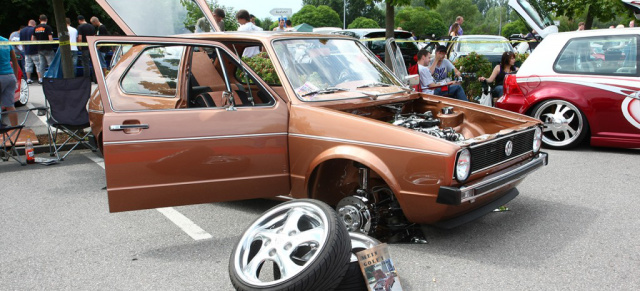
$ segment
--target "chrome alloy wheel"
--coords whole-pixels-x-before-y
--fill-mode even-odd
[[[20,94],[19,98],[18,103],[20,106],[23,106],[27,104],[29,97],[29,87],[26,80],[25,79],[21,79],[20,88]]]
[[[585,127],[583,115],[574,105],[568,102],[560,100],[551,100],[539,105],[534,112],[534,117],[544,122],[542,142],[552,147],[563,147],[571,145],[580,141],[584,135],[582,133]]]
[[[311,263],[326,245],[328,234],[328,218],[321,208],[315,205],[303,202],[297,203],[293,202],[281,205],[272,209],[251,225],[243,235],[233,256],[236,274],[245,282],[258,287],[265,287],[279,284],[299,274]],[[280,275],[274,276],[274,280],[266,280],[260,275],[262,267],[269,262],[273,263],[274,272]]]

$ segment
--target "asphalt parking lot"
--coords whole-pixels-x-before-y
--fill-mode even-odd
[[[90,151],[73,152],[62,164],[50,166],[35,165],[21,166],[14,162],[0,162],[0,171],[3,183],[0,199],[2,217],[0,243],[0,290],[186,290],[195,289],[232,290],[227,271],[228,258],[239,236],[254,219],[278,202],[266,200],[253,200],[109,214],[108,209],[104,173],[100,158]],[[585,146],[571,151],[550,151],[550,166],[532,174],[519,186],[520,196],[508,204],[509,211],[492,213],[474,222],[449,231],[425,227],[428,244],[391,244],[391,252],[404,290],[636,290],[640,288],[640,222],[638,180],[640,176],[640,151],[634,150],[593,148]]]

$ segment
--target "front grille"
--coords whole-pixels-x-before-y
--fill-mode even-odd
[[[504,162],[508,160],[526,153],[533,150],[533,140],[535,131],[532,129],[524,132],[520,132],[490,141],[470,148],[471,158],[471,172],[473,173]],[[508,141],[513,141],[513,147],[511,155],[507,156],[505,152],[505,147]]]

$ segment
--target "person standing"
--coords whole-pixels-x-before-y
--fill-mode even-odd
[[[31,80],[31,75],[33,71],[33,67],[35,66],[38,77],[38,80],[42,78],[40,70],[39,61],[38,50],[36,45],[24,45],[25,63],[25,71],[27,79],[27,83],[30,84],[34,81]],[[20,41],[31,41],[33,36],[36,24],[34,19],[28,21],[28,26],[24,28],[20,31]]]
[[[459,25],[459,29],[457,30],[458,36],[462,36],[463,34],[462,23],[463,25],[464,19],[462,16],[457,16],[455,21],[454,24],[457,23]],[[452,24],[449,29],[450,32],[452,30],[453,24]]]
[[[77,42],[78,35],[78,31],[73,27],[71,25],[70,17],[69,19],[67,16],[66,21],[67,27],[69,35],[69,38],[71,42]],[[72,60],[74,71],[74,77],[75,75],[75,69],[77,65],[78,52],[78,48],[77,45],[71,45],[70,47]]]
[[[78,31],[77,42],[87,43],[87,36],[91,36],[95,35],[95,28],[91,24],[87,23],[83,15],[78,15],[77,19],[79,24],[77,31]],[[89,53],[88,46],[81,46],[80,49],[81,62],[83,69],[83,77],[89,77],[91,73],[90,72],[90,66],[91,62]]]
[[[631,28],[635,27],[635,20],[631,20],[629,24],[630,29]]]
[[[578,31],[584,31],[585,29],[585,24],[584,22],[580,22],[578,26],[577,32]]]
[[[435,95],[449,97],[464,101],[468,101],[463,89],[460,85],[454,82],[436,83],[432,75],[433,69],[429,67],[430,59],[430,52],[425,49],[421,49],[417,55],[418,72],[420,81],[420,85],[422,92]],[[446,87],[446,91],[442,89]]]
[[[38,54],[40,58],[40,68],[39,72],[40,74],[38,82],[42,84],[41,74],[44,74],[46,69],[51,63],[55,55],[52,44],[39,44],[38,47]],[[48,20],[46,14],[41,14],[39,18],[40,24],[35,27],[33,36],[31,40],[46,41],[53,41],[53,32],[51,27],[47,23]]]
[[[225,12],[224,10],[220,8],[216,8],[213,13],[214,19],[219,27],[221,32],[223,32],[225,31],[225,27],[224,20],[226,16]]]
[[[0,45],[0,111],[2,106],[8,111],[15,111],[14,96],[17,84],[18,70],[18,64],[13,47],[9,45]],[[8,114],[11,126],[15,126],[18,125],[18,118],[17,113]],[[8,42],[8,39],[0,36],[0,42]]]
[[[284,18],[280,17],[279,19],[278,17],[278,26],[273,29],[273,31],[277,31],[284,32],[286,27],[285,21]]]
[[[24,50],[23,45],[13,45],[14,51],[20,67],[23,72],[25,71],[24,64]],[[20,31],[26,26],[22,25],[21,25],[19,29],[16,31],[12,32],[9,38],[9,41],[14,42],[19,42],[20,40]]]
[[[101,23],[97,17],[93,16],[90,20],[91,24],[96,28],[96,35],[103,36],[108,36],[109,34],[105,26]],[[105,46],[103,46],[98,49],[98,56],[103,73],[106,75],[108,67],[105,58],[106,53],[108,52],[110,48]]]
[[[247,10],[241,9],[236,14],[236,19],[240,25],[237,31],[262,31],[263,29],[253,24],[250,20],[250,15]],[[260,46],[253,46],[245,48],[243,53],[243,57],[252,57],[260,53]]]

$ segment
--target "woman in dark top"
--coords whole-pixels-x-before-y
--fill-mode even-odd
[[[519,69],[515,65],[515,54],[512,52],[504,52],[502,56],[500,64],[495,67],[490,77],[489,78],[481,77],[477,78],[481,82],[495,83],[493,91],[494,95],[499,97],[503,95],[503,85],[506,74],[510,74],[514,73]]]

